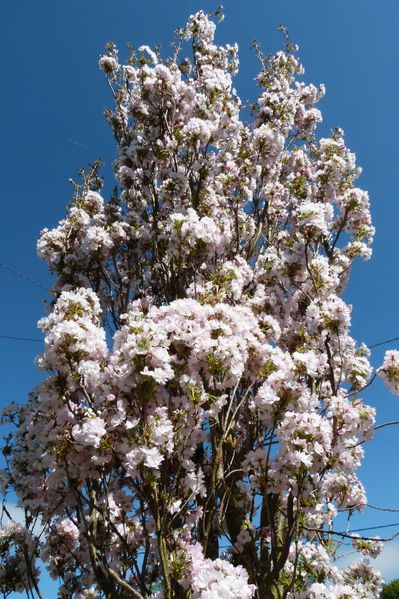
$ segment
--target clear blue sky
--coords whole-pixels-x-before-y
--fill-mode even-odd
[[[63,215],[72,192],[68,181],[80,168],[99,156],[110,164],[115,156],[115,146],[111,132],[102,116],[102,110],[111,100],[108,88],[97,66],[99,56],[108,40],[115,41],[123,54],[127,41],[134,45],[162,43],[165,50],[174,30],[185,23],[187,16],[198,9],[215,10],[218,1],[200,0],[113,0],[35,0],[3,0],[0,4],[0,44],[2,92],[0,96],[2,122],[1,169],[2,217],[0,221],[0,261],[47,285],[52,285],[45,267],[36,257],[35,244],[41,227],[54,226]],[[398,295],[399,291],[399,248],[398,243],[399,205],[397,197],[399,120],[397,116],[399,91],[398,64],[399,1],[395,0],[273,0],[224,0],[225,21],[219,27],[218,41],[239,42],[242,68],[235,84],[243,100],[253,95],[256,61],[249,47],[255,37],[266,51],[275,51],[283,42],[276,28],[282,23],[288,27],[290,37],[300,45],[300,56],[306,69],[305,80],[327,85],[327,95],[320,105],[324,116],[323,133],[338,125],[345,130],[348,143],[364,170],[360,182],[371,194],[374,221],[377,231],[372,262],[356,264],[346,295],[346,300],[353,304],[353,334],[357,339],[372,343],[399,335]],[[43,313],[44,290],[19,278],[0,267],[0,334],[39,338],[35,323]],[[399,453],[399,427],[380,431],[368,448],[362,472],[370,503],[399,508],[397,465]],[[2,393],[1,404],[25,400],[28,392],[41,377],[33,365],[34,356],[40,351],[40,343],[0,340]],[[399,398],[392,398],[378,381],[364,398],[377,407],[379,422],[399,418]],[[399,521],[399,515],[368,511],[356,520],[361,527]],[[390,559],[399,563],[399,545],[393,547],[382,566],[387,577],[395,576],[395,571],[387,565]],[[374,351],[373,362],[377,367],[382,361],[383,349]],[[375,532],[395,532],[399,527]],[[113,186],[108,176],[107,190]]]

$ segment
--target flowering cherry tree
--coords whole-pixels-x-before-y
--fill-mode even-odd
[[[356,472],[375,425],[374,409],[362,403],[361,392],[373,379],[368,350],[349,335],[351,308],[340,297],[356,257],[369,258],[373,233],[367,193],[355,186],[360,171],[340,129],[320,140],[315,133],[322,116],[316,106],[325,89],[299,81],[303,71],[291,42],[274,56],[264,56],[259,48],[258,96],[251,106],[243,106],[231,83],[238,68],[237,45],[215,45],[215,22],[201,11],[179,32],[172,59],[163,60],[158,52],[142,45],[122,66],[113,43],[99,62],[112,90],[116,106],[106,114],[118,144],[115,194],[105,202],[97,162],[74,185],[74,198],[58,228],[42,231],[37,250],[56,277],[50,313],[38,323],[45,336],[45,348],[37,363],[47,374],[25,405],[9,405],[2,417],[16,426],[5,443],[4,491],[14,490],[26,515],[26,527],[13,523],[1,529],[0,589],[5,597],[16,589],[41,598],[38,560],[45,562],[63,598],[241,599],[370,599],[380,596],[381,578],[366,559],[341,571],[334,562],[341,538],[351,536],[356,550],[375,557],[382,546],[379,540],[339,533],[334,523],[338,512],[362,511],[367,501]],[[390,351],[380,373],[394,392],[399,393],[399,352]],[[188,42],[192,47],[190,60],[182,55]]]

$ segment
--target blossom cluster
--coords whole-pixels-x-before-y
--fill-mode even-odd
[[[22,592],[37,583],[39,576],[39,570],[36,565],[37,552],[36,547],[37,543],[27,529],[20,524],[12,522],[6,526],[0,526],[0,591],[4,597],[8,596],[12,591]]]
[[[255,590],[255,586],[248,584],[248,574],[242,566],[235,567],[226,560],[218,558],[214,560],[204,558],[202,547],[198,544],[188,545],[185,548],[188,558],[187,570],[188,574],[188,583],[192,591],[192,595],[193,599],[232,599],[239,596],[243,599],[250,599],[254,597]]]

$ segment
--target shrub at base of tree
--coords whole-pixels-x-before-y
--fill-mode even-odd
[[[381,599],[399,599],[399,579],[397,579],[387,584],[383,587],[381,595]]]

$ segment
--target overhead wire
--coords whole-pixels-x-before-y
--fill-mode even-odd
[[[0,335],[0,339],[11,340],[25,341],[34,342],[43,342],[43,339],[31,338],[14,336],[4,335]]]
[[[395,337],[395,338],[390,339],[367,346],[367,347],[371,349],[377,347],[393,342],[399,340],[399,337]]]
[[[49,289],[44,285],[38,281],[25,274],[2,262],[0,262],[0,267],[1,267],[15,275],[47,291],[49,291]]]
[[[8,271],[22,279],[43,289],[47,291],[51,290],[38,281],[27,275],[0,261],[0,267]],[[379,342],[366,346],[370,349],[382,346],[395,341],[399,341],[399,336]],[[0,338],[4,339],[8,339],[26,341],[40,341],[42,340],[19,337],[0,335]]]
[[[377,526],[368,527],[356,529],[351,529],[350,531],[351,533],[356,532],[360,532],[385,528],[397,526],[399,526],[399,522],[395,523],[394,523]]]
[[[47,291],[49,291],[49,289],[38,281],[27,275],[0,261],[0,267],[8,271],[16,276],[30,283]],[[43,342],[43,340],[36,338],[24,337],[9,335],[0,335],[0,339],[7,340],[23,341],[32,342]]]

